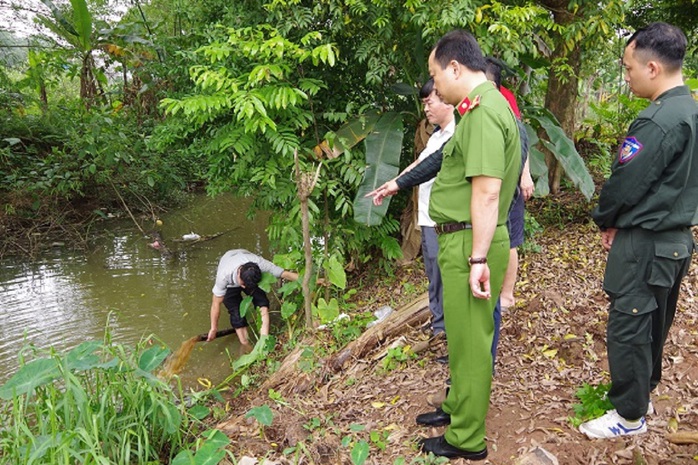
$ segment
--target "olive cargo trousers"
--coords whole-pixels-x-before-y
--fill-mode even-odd
[[[681,281],[688,271],[694,247],[693,237],[689,228],[659,232],[634,228],[618,230],[609,253],[604,280],[604,289],[611,299],[607,329],[607,347],[611,380],[611,388],[608,395],[611,402],[622,417],[632,420],[638,419],[646,414],[650,393],[661,381],[663,347],[675,315]]]

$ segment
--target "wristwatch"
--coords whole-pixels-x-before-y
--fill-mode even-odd
[[[471,266],[475,264],[486,264],[487,262],[487,258],[485,257],[480,257],[476,258],[470,257],[468,258],[468,262]]]

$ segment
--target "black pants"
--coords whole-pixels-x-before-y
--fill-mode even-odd
[[[240,287],[228,287],[223,302],[229,313],[231,326],[236,329],[249,326],[245,317],[240,315],[240,306],[243,299],[242,293],[252,296],[252,302],[255,307],[269,307],[269,301],[264,291],[258,287],[250,294],[247,291]]]
[[[650,393],[661,381],[663,347],[675,315],[681,281],[688,271],[694,247],[693,238],[689,228],[660,232],[656,232],[636,228],[618,230],[609,253],[604,282],[604,289],[611,299],[607,330],[607,347],[612,385],[609,394],[609,399],[622,417],[632,420],[645,416]]]

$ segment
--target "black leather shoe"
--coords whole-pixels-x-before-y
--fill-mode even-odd
[[[437,456],[443,456],[449,458],[464,458],[470,460],[484,460],[488,454],[487,448],[476,452],[464,450],[451,445],[445,439],[443,435],[430,438],[425,438],[421,440],[421,448],[423,452],[428,454],[430,452]]]
[[[441,364],[448,364],[449,360],[448,354],[443,356],[437,357],[436,356],[435,361]]]
[[[425,426],[444,426],[450,424],[450,415],[442,410],[441,408],[437,408],[435,411],[418,415],[416,419],[417,424]]]

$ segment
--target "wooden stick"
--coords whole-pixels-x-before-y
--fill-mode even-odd
[[[231,334],[235,333],[235,329],[233,328],[227,328],[229,329],[220,330],[216,332],[216,338],[217,338]],[[208,333],[204,333],[197,336],[197,341],[199,342],[207,340],[208,336]]]
[[[667,440],[672,443],[677,444],[694,444],[698,443],[698,432],[694,431],[685,431],[681,432],[670,433],[666,435]]]

